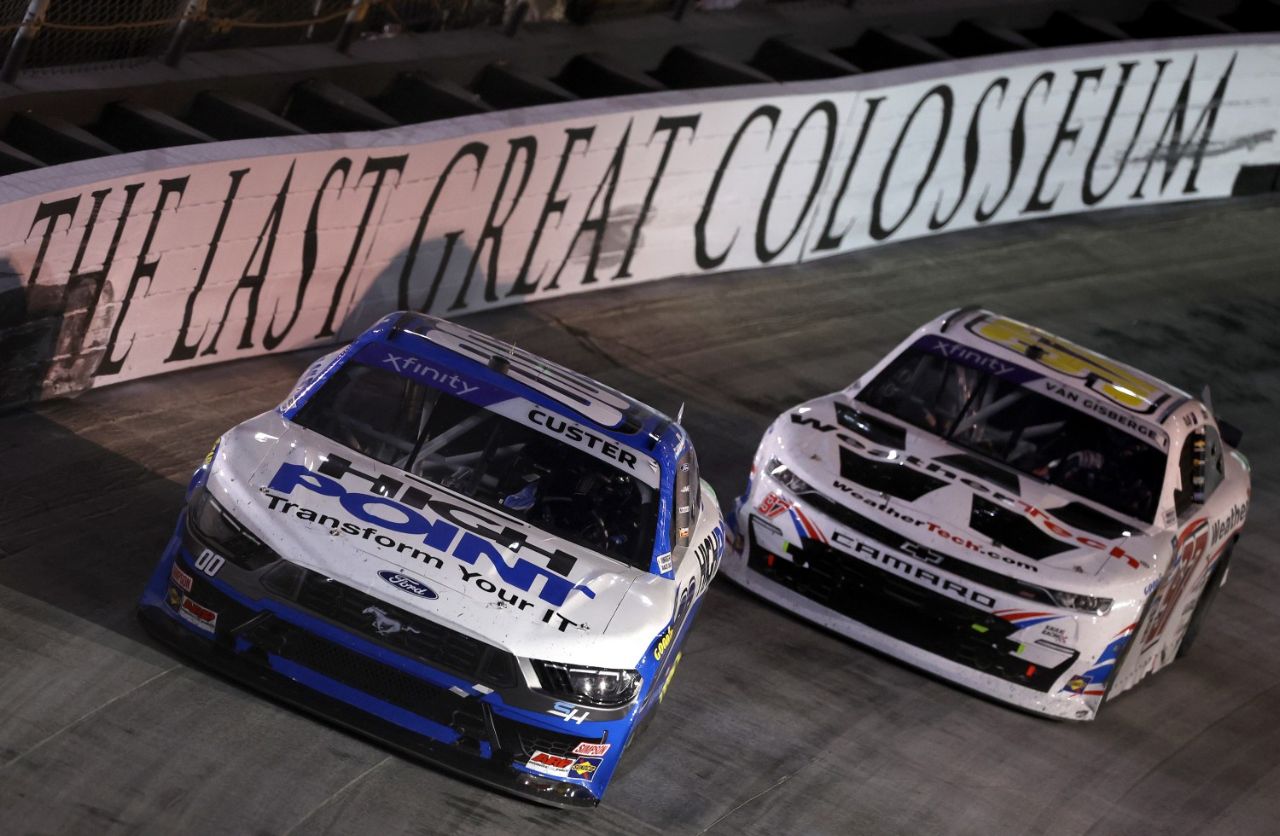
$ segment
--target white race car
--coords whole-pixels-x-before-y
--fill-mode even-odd
[[[1241,433],[1215,417],[1208,404],[1143,373],[1019,322],[974,307],[950,312],[921,328],[849,388],[791,408],[769,427],[756,455],[747,491],[735,506],[724,571],[739,584],[811,621],[975,691],[1019,707],[1062,718],[1092,720],[1101,704],[1187,651],[1225,574],[1251,498],[1249,466],[1236,448]]]
[[[680,659],[680,649],[718,565],[724,542],[721,513],[713,493],[699,479],[692,444],[678,423],[588,378],[453,323],[413,313],[389,315],[346,347],[315,361],[283,404],[226,432],[197,471],[173,536],[140,601],[139,615],[153,634],[244,682],[414,755],[548,804],[589,807],[599,802],[625,748],[662,700]]]

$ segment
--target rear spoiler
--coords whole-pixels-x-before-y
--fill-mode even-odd
[[[1230,448],[1239,449],[1243,436],[1243,430],[1215,414],[1214,417],[1218,425],[1220,437]],[[1206,382],[1203,388],[1201,399],[1207,409],[1213,413],[1213,408],[1209,386]]]
[[[1219,416],[1215,416],[1222,441],[1233,449],[1239,449],[1243,436],[1243,430],[1235,425],[1228,422]]]
[[[976,312],[982,309],[982,305],[971,304],[960,308],[947,315],[941,324],[940,329],[940,333],[945,333],[956,320],[968,314]]]

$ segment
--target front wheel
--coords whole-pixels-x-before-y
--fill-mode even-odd
[[[1202,591],[1177,651],[1176,658],[1181,658],[1189,654],[1203,624],[1205,616],[1227,577],[1231,555],[1236,541],[1232,541],[1214,568]]]

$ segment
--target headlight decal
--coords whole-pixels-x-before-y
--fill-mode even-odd
[[[188,524],[192,532],[198,540],[211,546],[223,557],[244,569],[254,570],[280,559],[273,551],[221,506],[208,490],[200,490],[188,507]]]
[[[773,478],[798,495],[802,495],[814,492],[814,488],[798,476],[786,465],[776,458],[772,458],[766,466],[766,472]]]
[[[1110,613],[1113,603],[1113,599],[1044,588],[1057,606],[1074,611],[1097,616],[1104,616]]]
[[[767,495],[755,510],[758,514],[768,519],[773,519],[786,512],[793,523],[798,535],[803,539],[813,540],[824,544],[829,541],[820,528],[805,514],[803,509],[795,502],[778,493],[774,492]],[[798,497],[807,496],[817,496],[813,488],[777,459],[773,457],[767,467],[767,473]]]
[[[540,660],[531,660],[543,690],[550,694],[579,704],[609,708],[620,707],[632,701],[638,693],[643,678],[636,670],[621,670],[562,664]]]

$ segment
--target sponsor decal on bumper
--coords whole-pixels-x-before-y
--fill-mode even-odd
[[[179,565],[175,561],[172,567],[170,576],[173,583],[187,593],[191,592],[193,582],[191,576],[184,572]]]
[[[191,560],[176,536],[152,575],[139,606],[139,616],[151,634],[241,682],[374,739],[406,755],[531,800],[558,807],[591,807],[598,803],[614,766],[603,755],[619,748],[588,734],[623,741],[631,730],[634,718],[586,724],[574,734],[537,722],[537,713],[504,702],[490,688],[447,688],[456,677],[440,671],[425,678],[425,664],[411,663],[412,671],[383,655],[361,650],[368,642],[312,618],[307,612],[244,596],[228,583],[192,576],[194,598],[184,594],[173,582],[178,559]],[[527,768],[533,742],[555,745],[549,756],[567,758],[563,776]],[[237,634],[233,643],[214,640],[252,622],[276,625],[262,632],[253,627]],[[289,639],[276,647],[270,640],[272,632],[287,631]],[[394,690],[380,692],[365,686],[391,681]],[[296,652],[313,646],[320,654],[314,661]],[[325,666],[324,660],[336,656],[342,664]],[[572,769],[583,759],[595,762]]]
[[[530,770],[556,778],[564,778],[568,777],[570,769],[575,762],[574,758],[559,756],[542,751],[536,751],[530,758],[526,765]]]
[[[865,549],[840,557],[816,542],[783,543],[787,539],[758,514],[749,499],[740,506],[738,525],[745,535],[726,566],[727,575],[756,593],[822,625],[959,684],[1021,708],[1071,720],[1091,719],[1106,692],[1109,670],[1123,646],[1122,636],[1105,639],[1075,634],[1071,617],[1044,607],[1011,606],[1002,594],[993,608],[975,607],[963,618],[927,618],[928,625],[881,610],[893,608],[870,604],[880,598],[861,598],[863,605],[851,610],[848,601],[814,594],[813,582],[823,577],[822,589],[834,592],[829,574],[852,559],[883,570],[901,569],[878,577],[902,576],[899,581],[923,586],[913,572],[872,559]],[[952,642],[943,640],[947,635],[964,645],[982,646],[992,653],[951,658]],[[974,602],[956,600],[954,604],[972,607]],[[997,653],[989,647],[993,642],[1003,648]],[[976,667],[961,660],[981,660]],[[916,555],[900,554],[898,559],[910,559]],[[903,589],[913,599],[920,593]],[[814,575],[796,575],[812,570]],[[768,544],[756,542],[762,536]]]
[[[211,634],[215,632],[218,617],[218,613],[198,603],[188,596],[184,595],[178,613],[180,617],[199,628]]]
[[[581,742],[571,751],[576,755],[592,757],[602,757],[607,753],[610,748],[611,744],[607,743],[599,743]]]
[[[569,769],[574,775],[587,781],[591,781],[600,767],[602,760],[598,758],[579,757]]]

